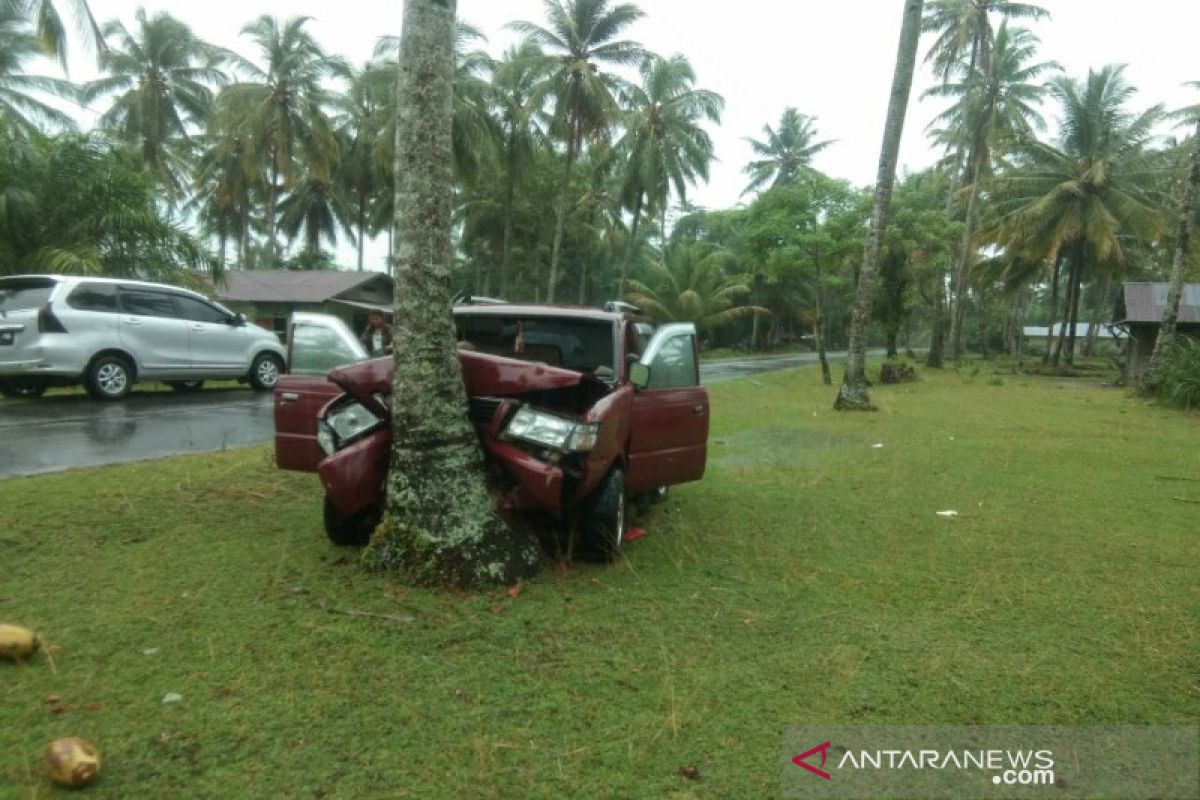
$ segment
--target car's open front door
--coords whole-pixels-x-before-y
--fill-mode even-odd
[[[325,377],[332,368],[365,359],[368,355],[341,319],[325,314],[295,313],[289,323],[287,347],[288,357],[288,372],[280,378],[274,393],[274,411],[276,464],[284,470],[315,471],[318,463],[325,456],[317,441],[317,416],[322,407],[343,391]]]
[[[632,493],[700,479],[705,469],[709,423],[709,398],[699,379],[696,329],[690,324],[672,324],[660,327],[643,352],[641,362],[649,367],[649,381],[634,397],[628,469],[626,487]]]

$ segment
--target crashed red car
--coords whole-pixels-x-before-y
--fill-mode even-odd
[[[577,520],[586,546],[607,558],[615,555],[624,539],[627,501],[660,498],[668,486],[700,479],[705,471],[710,401],[700,382],[696,331],[691,324],[670,324],[654,329],[645,319],[618,306],[604,310],[530,305],[456,305],[454,313],[470,414],[500,492],[499,510],[510,517],[540,513],[560,521]],[[364,544],[380,517],[391,441],[390,412],[393,369],[392,357],[365,360],[360,345],[341,321],[326,315],[296,314],[289,334],[289,374],[282,376],[275,391],[276,463],[283,469],[318,471],[325,491],[325,532],[337,544]]]

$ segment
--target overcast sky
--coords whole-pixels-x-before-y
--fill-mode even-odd
[[[902,0],[742,0],[736,3],[707,3],[700,0],[639,0],[646,16],[628,30],[628,37],[661,54],[683,53],[692,61],[700,86],[723,94],[727,105],[721,126],[712,130],[717,156],[709,182],[690,191],[689,201],[708,207],[727,207],[744,200],[742,168],[751,156],[743,137],[760,137],[763,124],[775,124],[786,105],[816,117],[820,138],[837,140],[813,162],[823,172],[864,186],[873,182],[903,6]],[[1200,81],[1200,62],[1193,43],[1200,26],[1200,2],[1189,0],[1041,0],[1053,19],[1031,26],[1042,40],[1041,59],[1058,61],[1072,77],[1111,62],[1128,64],[1127,79],[1140,90],[1136,103],[1138,109],[1160,102],[1172,109],[1200,101],[1200,92],[1180,86],[1186,81]],[[357,64],[368,59],[378,36],[399,33],[403,2],[372,0],[164,0],[155,4],[130,0],[90,0],[98,20],[121,19],[132,31],[134,10],[167,11],[189,25],[199,37],[258,59],[239,29],[260,14],[312,16],[311,31],[328,51],[343,55]],[[488,36],[488,49],[496,55],[516,37],[504,27],[510,20],[544,21],[542,0],[459,0],[458,16],[479,28]],[[920,93],[933,82],[924,69],[916,81],[901,153],[901,168],[920,169],[937,157],[927,144],[923,129],[940,110],[936,100],[919,101]],[[71,61],[71,79],[81,81],[95,76],[94,60],[77,51]],[[377,265],[383,254],[375,246],[370,263]],[[922,59],[931,40],[922,40]]]

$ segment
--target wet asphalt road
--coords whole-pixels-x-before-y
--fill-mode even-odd
[[[136,393],[116,403],[94,401],[84,395],[26,400],[6,400],[0,404],[0,478],[60,471],[71,468],[104,465],[188,453],[201,453],[269,442],[273,438],[272,399],[270,393],[256,393],[247,389],[210,390],[190,396],[171,393]],[[806,353],[715,362],[701,365],[703,383],[709,384],[816,363],[816,354]],[[841,360],[845,353],[830,354],[831,360]]]

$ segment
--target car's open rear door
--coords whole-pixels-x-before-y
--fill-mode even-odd
[[[331,400],[342,393],[342,389],[325,377],[331,369],[366,358],[365,350],[341,320],[330,315],[306,313],[295,313],[288,326],[288,372],[281,377],[274,392],[275,450],[277,465],[284,470],[315,471],[318,463],[325,455],[318,444],[316,427],[319,411]]]

